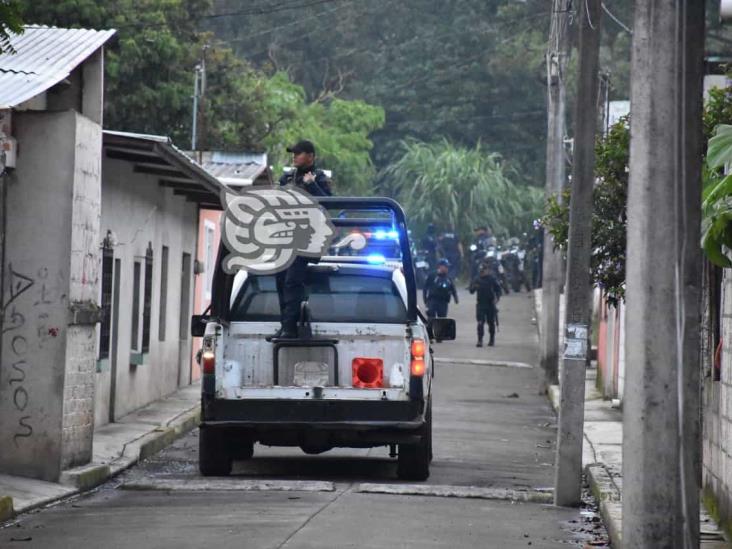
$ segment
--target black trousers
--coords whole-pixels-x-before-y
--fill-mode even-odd
[[[476,305],[476,311],[477,329],[478,339],[482,342],[485,331],[484,326],[487,322],[491,339],[493,339],[495,335],[496,323],[495,325],[496,317],[496,308],[494,304],[486,305]]]
[[[294,332],[297,328],[297,323],[299,319],[301,303],[306,298],[305,285],[307,272],[308,258],[297,256],[292,264],[287,269],[276,274],[276,284],[279,300],[282,326],[285,330]]]
[[[432,298],[427,300],[427,312],[428,318],[442,317],[446,317],[447,315],[449,300],[448,301],[437,299]]]

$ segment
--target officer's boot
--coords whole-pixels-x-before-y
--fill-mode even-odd
[[[477,347],[482,347],[483,345],[484,329],[484,323],[480,321],[477,325],[477,330],[478,340],[476,346]]]
[[[495,323],[490,323],[489,326],[489,339],[488,346],[494,346],[495,342]]]

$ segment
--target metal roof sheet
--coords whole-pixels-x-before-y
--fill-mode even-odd
[[[254,163],[231,163],[209,162],[203,162],[204,169],[220,180],[222,183],[235,186],[240,185],[250,185],[264,172],[268,170],[267,166]]]
[[[226,186],[194,160],[173,144],[169,137],[164,136],[105,130],[103,130],[103,145],[106,150],[115,149],[123,153],[117,157],[125,161],[124,153],[129,155],[128,161],[144,165],[137,154],[141,148],[158,157],[171,167],[180,172],[180,176],[184,177],[198,186],[194,189],[189,189],[190,194],[197,196],[198,200],[219,208],[221,192],[230,191]],[[144,166],[138,166],[138,170],[144,173],[149,173]],[[179,184],[184,187],[189,186],[184,181]],[[185,192],[180,188],[178,192]]]
[[[27,25],[23,34],[12,36],[10,42],[16,53],[0,53],[0,109],[11,108],[31,99],[68,77],[72,71],[107,42],[114,34],[116,30],[63,29],[63,28]]]

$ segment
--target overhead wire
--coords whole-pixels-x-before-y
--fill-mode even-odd
[[[604,2],[602,1],[601,6],[604,12],[622,29],[630,35],[633,36],[633,31],[626,25],[617,17],[612,13]]]

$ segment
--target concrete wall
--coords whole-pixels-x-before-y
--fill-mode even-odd
[[[597,297],[599,306],[598,347],[598,388],[602,393],[604,398],[622,400],[623,395],[625,362],[624,347],[625,330],[624,313],[625,306],[621,302],[617,307],[608,305],[603,295]]]
[[[213,229],[213,245],[214,249],[213,262],[215,262],[220,240],[220,219],[223,212],[212,210],[201,210],[199,216],[199,227],[197,253],[197,258],[204,266],[204,272],[196,275],[195,280],[194,314],[201,314],[210,305],[211,297],[207,291],[208,277],[212,276],[215,266],[209,259],[206,247],[207,243],[206,231],[208,226]],[[193,338],[191,376],[192,380],[198,380],[201,375],[200,367],[196,361],[195,356],[201,346],[202,338]]]
[[[186,274],[191,282],[183,340],[180,336],[182,255],[186,252],[195,260],[198,220],[197,205],[159,185],[157,177],[134,172],[132,164],[124,161],[103,158],[101,235],[106,235],[110,229],[114,236],[114,259],[119,260],[120,270],[115,272],[120,288],[119,309],[111,315],[119,321],[111,326],[112,338],[117,340],[117,353],[112,353],[107,364],[103,364],[96,380],[95,422],[98,426],[109,421],[109,407],[114,407],[112,416],[116,419],[174,391],[181,385],[190,383],[191,340],[188,327],[193,304],[192,266]],[[140,290],[140,299],[144,294],[144,273],[145,255],[150,242],[153,250],[153,265],[150,348],[140,365],[132,365],[132,304],[134,263],[139,260],[142,268]],[[163,245],[168,247],[167,297],[165,310],[165,334],[161,341],[160,325],[161,303],[161,262]],[[141,302],[139,324],[142,329]]]
[[[5,244],[3,297],[5,306],[0,369],[0,472],[57,480],[63,466],[90,460],[92,376],[89,371],[89,342],[93,327],[81,324],[70,326],[70,307],[80,300],[92,300],[96,292],[95,245],[98,239],[98,195],[101,128],[73,111],[54,113],[15,113],[14,133],[19,145],[17,170],[8,178],[7,199],[7,234]],[[72,368],[66,371],[67,360]]]
[[[706,371],[703,377],[703,485],[707,506],[713,509],[727,529],[732,525],[732,276],[725,270],[722,288],[722,325],[721,329],[723,344],[720,381],[715,381],[710,371]]]

